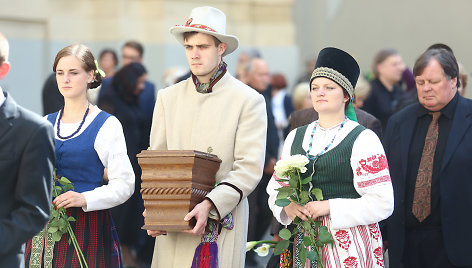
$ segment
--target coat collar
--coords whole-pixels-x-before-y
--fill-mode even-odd
[[[446,149],[444,154],[442,163],[441,170],[445,168],[455,150],[465,136],[467,131],[470,127],[472,123],[472,105],[471,101],[461,96],[458,96],[458,99],[451,128],[448,139]]]
[[[5,92],[3,92],[5,99],[4,103],[0,106],[0,137],[1,137],[11,128],[13,123],[11,119],[17,117],[19,112],[18,111],[17,105],[16,103],[11,96],[7,95],[9,94]]]

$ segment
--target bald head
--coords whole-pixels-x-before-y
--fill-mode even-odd
[[[250,61],[248,72],[247,84],[259,92],[265,91],[267,88],[270,82],[270,77],[268,64],[263,59],[259,58],[255,58]]]
[[[9,45],[7,40],[4,35],[0,32],[0,66],[3,62],[8,61],[9,51]]]

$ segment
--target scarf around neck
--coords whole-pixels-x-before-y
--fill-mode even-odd
[[[200,83],[197,78],[192,72],[191,76],[196,88],[197,92],[202,93],[210,93],[212,92],[212,88],[223,76],[226,72],[226,70],[227,64],[222,60],[218,66],[217,70],[210,78],[209,83]]]

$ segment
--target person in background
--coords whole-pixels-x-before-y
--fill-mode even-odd
[[[260,52],[256,49],[249,49],[244,51],[240,52],[235,70],[235,78],[245,83],[246,83],[247,75],[247,71],[249,67],[249,65],[254,58],[261,58],[261,56]]]
[[[42,96],[43,116],[57,111],[64,106],[64,98],[59,91],[56,79],[56,75],[53,71],[48,77],[45,82],[42,89]]]
[[[383,130],[384,131],[389,117],[393,114],[393,110],[403,93],[402,89],[399,84],[402,78],[405,66],[399,53],[393,49],[385,49],[380,51],[375,55],[372,66],[374,76],[374,80],[371,81],[371,94],[366,99],[364,103],[363,109],[377,118],[381,121]]]
[[[366,99],[370,94],[371,90],[371,86],[369,82],[364,78],[360,75],[356,85],[355,92],[353,100],[353,106],[356,108],[362,109],[364,105],[364,103]]]
[[[272,110],[274,117],[275,124],[277,128],[279,139],[282,143],[288,133],[288,119],[290,115],[294,110],[292,100],[290,96],[288,95],[286,90],[287,84],[284,74],[277,73],[272,75],[271,76],[271,98]]]
[[[99,65],[103,70],[105,73],[105,77],[110,77],[114,75],[116,71],[116,69],[119,63],[118,60],[117,53],[112,49],[104,49],[100,52],[99,59]]]
[[[260,240],[263,236],[269,227],[272,217],[269,209],[266,205],[266,201],[268,197],[265,189],[274,171],[274,167],[279,155],[279,137],[272,109],[271,95],[270,76],[268,64],[263,58],[253,58],[249,63],[246,75],[246,83],[265,98],[267,118],[267,133],[265,157],[264,168],[262,178],[254,191],[248,196],[249,206],[248,241]],[[249,266],[255,264],[255,253],[251,251],[247,255],[246,262]]]
[[[312,102],[308,82],[303,82],[296,85],[293,91],[292,98],[293,106],[295,111],[306,109],[308,109],[308,108],[312,109]]]
[[[140,193],[141,185],[141,170],[136,155],[149,147],[150,122],[145,120],[150,115],[143,115],[138,103],[138,96],[145,86],[146,76],[147,72],[143,65],[137,62],[128,64],[121,68],[115,75],[109,90],[102,95],[99,100],[98,105],[101,109],[115,116],[120,122],[123,127],[124,136],[126,141],[127,152],[135,175],[135,187],[133,195],[124,203],[110,210],[114,218],[121,244],[124,264],[130,267],[139,267],[139,263],[146,263],[150,265],[152,256],[152,252],[145,252],[152,248],[153,239],[146,235],[146,231],[141,229],[144,223],[141,213],[144,209],[143,201]],[[146,247],[146,243],[151,243],[151,246]]]
[[[193,262],[197,267],[207,267],[209,261],[215,267],[244,267],[245,259],[248,212],[247,196],[254,190],[262,175],[267,127],[267,118],[263,96],[235,78],[228,72],[224,57],[237,49],[239,42],[236,36],[226,34],[226,14],[215,8],[206,6],[194,8],[185,24],[172,27],[169,32],[184,46],[186,58],[191,72],[191,77],[177,84],[159,91],[153,117],[150,144],[151,150],[196,150],[207,152],[210,148],[222,161],[216,176],[217,185],[206,195],[205,200],[199,203],[184,218],[185,222],[196,218],[196,226],[191,230],[167,233],[162,230],[148,230],[148,235],[157,236],[152,266],[171,268],[191,267]],[[202,245],[203,240],[210,243],[208,247]]]
[[[466,91],[468,79],[468,73],[464,66],[459,62],[458,61],[459,71],[459,75],[460,85],[458,89],[458,93],[462,96],[464,97]]]
[[[48,121],[18,105],[10,95],[0,87],[0,173],[2,185],[0,191],[0,267],[24,267],[24,253],[25,243],[45,226],[49,219],[51,200],[53,169],[55,161],[54,148],[54,135],[52,127]],[[0,31],[0,80],[6,77],[10,70],[9,53],[9,43],[5,36]]]
[[[105,49],[100,52],[99,61],[98,60],[99,65],[103,70],[105,73],[105,77],[110,77],[114,75],[118,64],[118,59],[115,51],[111,49]],[[99,93],[102,87],[98,87],[94,89],[89,89],[87,92],[87,96],[90,103],[96,105],[98,102]],[[56,85],[57,87],[57,82]]]
[[[98,87],[103,79],[98,64],[89,48],[81,44],[72,44],[60,50],[55,57],[53,67],[60,92],[64,96],[65,104],[61,110],[46,117],[54,127],[56,142],[55,152],[56,156],[56,174],[67,178],[73,183],[74,189],[61,194],[52,201],[56,208],[65,208],[67,215],[76,218],[70,224],[89,266],[106,267],[122,267],[119,241],[109,209],[126,201],[132,194],[134,190],[134,174],[126,150],[126,145],[121,124],[117,118],[101,110],[87,101],[87,89]],[[69,243],[69,233],[63,234],[60,241],[53,243],[48,243],[43,247],[44,232],[27,242],[25,261],[26,266],[38,267],[52,256],[52,267],[77,267],[78,261],[73,243]],[[107,168],[107,184],[103,183],[104,172]]]
[[[143,64],[144,48],[142,44],[136,41],[131,40],[126,42],[122,47],[122,55],[121,60],[122,66],[126,65],[133,62],[137,62]],[[139,106],[142,111],[144,115],[152,115],[154,108],[156,98],[155,85],[151,82],[146,79],[145,87],[143,91],[139,94],[138,99]],[[100,99],[100,96],[107,90],[113,79],[113,75],[103,80],[102,86],[99,93],[98,99]],[[151,121],[152,117],[146,119]]]
[[[312,72],[316,62],[316,57],[312,56],[306,58],[304,63],[305,63],[304,69],[302,74],[299,76],[297,80],[297,84],[304,83],[308,83],[311,77]]]
[[[470,227],[472,206],[472,176],[469,169],[472,144],[472,137],[469,133],[472,126],[472,101],[457,94],[460,86],[459,69],[454,53],[442,46],[438,48],[429,48],[416,60],[413,70],[415,77],[418,96],[418,102],[408,106],[391,117],[388,123],[384,139],[384,144],[391,173],[395,196],[395,211],[387,221],[386,236],[389,253],[390,267],[424,268],[472,267],[472,260],[470,256],[472,233],[467,231]]]

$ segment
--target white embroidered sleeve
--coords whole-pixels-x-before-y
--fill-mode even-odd
[[[356,190],[361,197],[354,199],[349,199],[341,198],[329,200],[330,206],[330,213],[333,229],[349,228],[354,226],[370,224],[384,220],[392,214],[393,210],[393,191],[387,161],[384,150],[377,135],[372,131],[367,129],[360,134],[353,145],[351,160],[351,165],[354,175],[353,183]]]
[[[91,191],[83,192],[87,203],[86,207],[81,208],[86,212],[111,208],[125,202],[134,193],[135,175],[128,157],[127,152],[126,144],[121,124],[116,117],[110,116],[105,122],[98,132],[95,142],[94,147],[101,161],[107,170],[108,184],[98,187]]]

